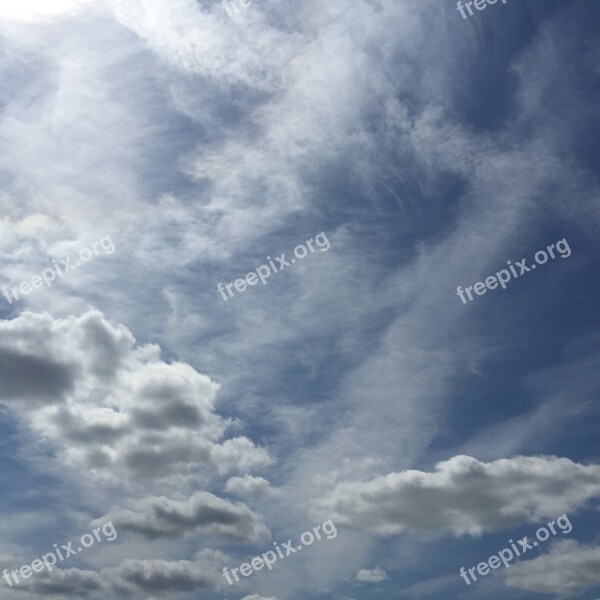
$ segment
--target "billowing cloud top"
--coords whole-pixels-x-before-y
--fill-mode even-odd
[[[149,538],[172,537],[194,534],[220,534],[234,539],[256,543],[265,542],[270,536],[269,530],[247,506],[231,502],[217,497],[207,492],[197,492],[188,499],[181,502],[164,497],[148,497],[134,504],[130,510],[116,510],[97,520],[96,524],[112,521],[118,529],[139,533]]]
[[[207,467],[223,473],[238,469],[246,470],[268,464],[270,459],[265,450],[257,447],[245,436],[222,440],[229,422],[215,413],[215,401],[218,385],[185,363],[167,363],[161,360],[158,347],[153,345],[138,346],[130,332],[124,326],[114,326],[96,310],[77,317],[56,320],[46,314],[24,313],[15,319],[0,322],[0,400],[12,408],[19,417],[57,448],[59,455],[64,462],[93,478],[118,483],[134,479],[192,477]]]
[[[407,532],[423,533],[432,532],[450,532],[456,535],[467,535],[477,536],[485,532],[497,531],[561,514],[578,508],[589,499],[600,495],[600,465],[585,466],[564,458],[548,457],[518,457],[485,463],[468,456],[457,456],[437,464],[434,472],[409,470],[378,477],[370,481],[341,483],[325,498],[316,503],[322,514],[329,514],[335,522],[385,535]]]

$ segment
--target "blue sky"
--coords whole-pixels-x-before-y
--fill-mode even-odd
[[[189,0],[22,0],[0,8],[0,255],[0,289],[18,287],[61,260],[99,243],[102,250],[84,264],[11,302],[0,295],[1,570],[11,571],[110,520],[119,534],[11,587],[1,579],[1,598],[205,599],[210,600],[556,598],[600,598],[599,345],[600,187],[598,176],[600,5],[577,0],[507,0],[462,18],[453,0],[254,1],[229,16],[220,2]],[[221,574],[331,518],[338,534],[230,586]],[[458,570],[473,567],[564,514],[572,525],[512,562],[467,586]],[[563,240],[570,251],[465,304],[456,293],[523,259],[531,266],[535,253]],[[329,244],[224,302],[216,286],[229,284],[321,234]]]

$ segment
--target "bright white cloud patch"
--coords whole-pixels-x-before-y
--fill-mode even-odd
[[[384,570],[379,567],[374,568],[376,569],[363,569],[359,570],[355,578],[358,581],[363,582],[374,583],[378,583],[383,581],[387,578],[387,574]]]
[[[14,20],[19,21],[32,22],[67,14],[72,14],[82,7],[89,0],[19,0],[17,1],[5,1],[0,3],[0,20]]]
[[[341,483],[324,499],[318,502],[319,509],[332,518],[334,522],[385,535],[407,532],[450,532],[458,536],[467,534],[474,536],[537,521],[575,510],[590,498],[600,495],[600,465],[584,466],[565,458],[545,457],[519,457],[486,463],[467,456],[457,456],[436,465],[435,471],[430,473],[410,470],[378,477],[368,482]]]

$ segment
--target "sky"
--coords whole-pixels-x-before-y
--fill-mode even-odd
[[[225,1],[203,0],[23,0],[0,3],[0,527],[0,599],[285,600],[600,599],[600,317],[600,179],[600,3],[582,0],[499,0],[494,4],[432,0]]]

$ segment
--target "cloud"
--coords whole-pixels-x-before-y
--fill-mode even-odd
[[[61,398],[63,394],[70,390],[73,384],[74,374],[68,366],[57,362],[49,357],[23,353],[3,347],[0,351],[0,398],[12,399],[34,403],[48,403]]]
[[[136,33],[163,60],[173,67],[187,73],[212,77],[263,89],[272,89],[277,81],[276,74],[282,66],[291,59],[298,50],[299,35],[289,34],[274,27],[263,18],[240,29],[227,16],[220,3],[216,3],[211,10],[202,10],[202,6],[193,0],[172,0],[168,6],[139,0],[106,0],[116,19],[124,26]],[[253,33],[264,41],[260,45],[252,44]],[[269,50],[274,46],[279,47],[280,52],[274,53]],[[260,9],[252,14],[258,18],[261,13]]]
[[[194,534],[223,535],[240,541],[260,543],[270,539],[270,532],[257,516],[244,504],[231,502],[207,492],[196,492],[188,500],[179,501],[163,497],[149,497],[132,504],[132,508],[127,510],[116,510],[96,520],[95,526],[111,520],[119,530],[126,530],[139,533],[149,538],[176,537]]]
[[[242,598],[241,600],[279,600],[275,597],[264,597],[257,594],[251,594],[253,595],[248,595]]]
[[[17,21],[27,22],[31,23],[61,16],[66,16],[72,14],[82,7],[88,0],[54,0],[50,3],[43,0],[22,0],[17,3],[0,3],[0,20]]]
[[[160,559],[144,560],[137,560],[129,559],[124,561],[119,568],[108,571],[110,577],[109,581],[116,590],[138,592],[151,592],[157,594],[163,594],[192,591],[196,589],[214,587],[219,582],[218,575],[214,569],[208,569],[201,563],[186,560],[170,561]]]
[[[411,470],[380,476],[368,482],[341,483],[316,506],[336,522],[378,534],[387,535],[405,532],[424,533],[450,532],[457,536],[468,534],[472,536],[513,527],[576,510],[590,498],[600,495],[600,465],[584,466],[565,458],[547,457],[518,457],[485,463],[468,456],[457,456],[437,464],[434,473]]]
[[[379,583],[387,579],[388,577],[386,572],[378,567],[374,569],[363,569],[359,570],[355,578],[357,580],[363,582],[375,583]]]
[[[600,546],[584,545],[572,540],[564,540],[554,544],[549,553],[530,560],[514,564],[504,573],[505,581],[508,586],[532,593],[542,593],[568,596],[579,593],[600,584]]]
[[[104,587],[103,579],[99,573],[93,571],[71,568],[69,569],[53,569],[51,572],[45,571],[39,574],[35,573],[31,579],[24,580],[20,578],[17,590],[25,590],[37,595],[43,596],[62,595],[73,597],[82,596],[86,597],[91,594],[100,591]],[[2,580],[2,585],[7,586],[4,580]]]
[[[182,362],[167,363],[161,360],[159,347],[152,345],[139,346],[125,326],[111,324],[100,312],[92,310],[79,317],[55,319],[46,314],[25,313],[12,320],[0,322],[0,372],[6,375],[0,386],[0,400],[12,409],[23,421],[57,448],[59,457],[67,464],[89,477],[117,483],[136,478],[145,479],[192,478],[201,467],[209,467],[222,474],[238,469],[247,470],[270,463],[267,453],[244,437],[222,439],[231,423],[214,412],[219,385]]]
[[[228,480],[225,487],[226,491],[238,496],[245,497],[256,498],[275,494],[275,490],[271,486],[270,482],[263,478],[249,475],[245,475],[242,477],[233,477]]]
[[[196,555],[192,561],[184,560],[171,561],[160,559],[148,559],[144,560],[126,559],[117,566],[102,569],[98,571],[74,569],[55,569],[51,572],[43,572],[28,580],[20,581],[18,590],[41,596],[54,595],[63,595],[69,597],[86,596],[101,593],[102,597],[118,595],[124,597],[149,593],[160,596],[206,588],[219,588],[222,584],[219,568],[229,559],[223,553],[210,550],[203,550]]]

